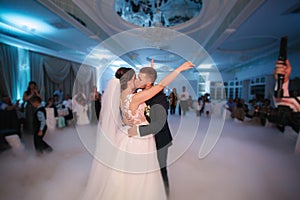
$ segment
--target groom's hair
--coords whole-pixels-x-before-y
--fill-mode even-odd
[[[149,78],[149,82],[150,80],[153,84],[155,82],[157,77],[157,73],[155,69],[151,67],[144,67],[140,69],[140,73],[147,74],[147,77]]]

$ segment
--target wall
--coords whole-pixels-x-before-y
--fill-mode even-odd
[[[253,64],[247,67],[242,70],[236,72],[234,76],[239,80],[242,80],[254,77],[273,74],[273,69],[274,71],[275,63],[277,58],[278,57],[274,56],[273,57],[260,61],[257,65]],[[291,75],[291,79],[295,78],[296,77],[300,77],[300,51],[296,51],[298,52],[294,52],[287,56],[293,68],[292,74]]]
[[[275,79],[273,77],[273,73],[277,57],[275,53],[273,55],[261,60],[257,61],[257,63],[253,63],[249,64],[248,65],[241,68],[241,69],[231,73],[229,72],[225,73],[221,73],[224,81],[237,80],[243,80],[244,82],[253,78],[262,77],[266,77],[265,98],[272,98],[272,96],[274,88]],[[288,54],[288,58],[290,62],[292,67],[293,67],[292,72],[290,79],[300,78],[300,50],[296,50]],[[244,84],[243,87],[243,91],[242,98],[243,98],[247,101],[252,98],[251,97],[249,90],[250,86],[249,84]],[[299,91],[300,87],[300,86],[297,86]],[[295,85],[293,85],[293,88],[295,88]]]

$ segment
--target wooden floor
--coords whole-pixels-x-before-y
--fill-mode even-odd
[[[218,126],[216,122],[205,117],[197,118],[192,112],[183,117],[193,124],[185,124],[183,119],[178,116],[169,116],[169,121],[175,141],[170,150],[169,157],[170,162],[169,171],[171,195],[170,200],[266,200],[300,200],[300,157],[293,154],[296,135],[281,134],[275,127],[264,127],[247,122],[243,123],[237,123],[231,120],[226,120],[219,139],[210,153],[204,159],[199,159],[199,150],[209,126]],[[52,153],[36,157],[33,147],[31,136],[25,134],[22,140],[25,146],[25,150],[21,152],[8,150],[0,154],[1,163],[0,168],[1,173],[0,192],[2,200],[15,200],[19,199],[28,200],[65,200],[76,199],[84,189],[84,185],[87,179],[92,159],[92,155],[88,153],[87,149],[81,139],[83,134],[88,137],[93,135],[97,125],[76,128],[72,126],[61,129],[49,131],[45,139],[55,149]],[[182,151],[179,155],[177,150]]]

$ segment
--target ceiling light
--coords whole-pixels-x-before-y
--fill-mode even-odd
[[[36,18],[30,17],[28,15],[24,15],[13,13],[8,13],[6,14],[2,14],[2,18],[3,18],[5,22],[11,26],[13,26],[24,31],[34,33],[51,33],[55,30],[51,26],[41,20]]]
[[[0,22],[0,26],[1,30],[2,31],[9,34],[16,34],[14,33],[22,34],[26,34],[28,33],[19,28],[17,28],[13,26]]]

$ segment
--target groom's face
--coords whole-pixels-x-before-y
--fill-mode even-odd
[[[147,74],[145,73],[139,73],[137,79],[136,78],[135,84],[136,88],[141,89],[146,89],[144,88],[148,85],[146,84],[151,84],[151,81],[150,83],[149,78]]]

